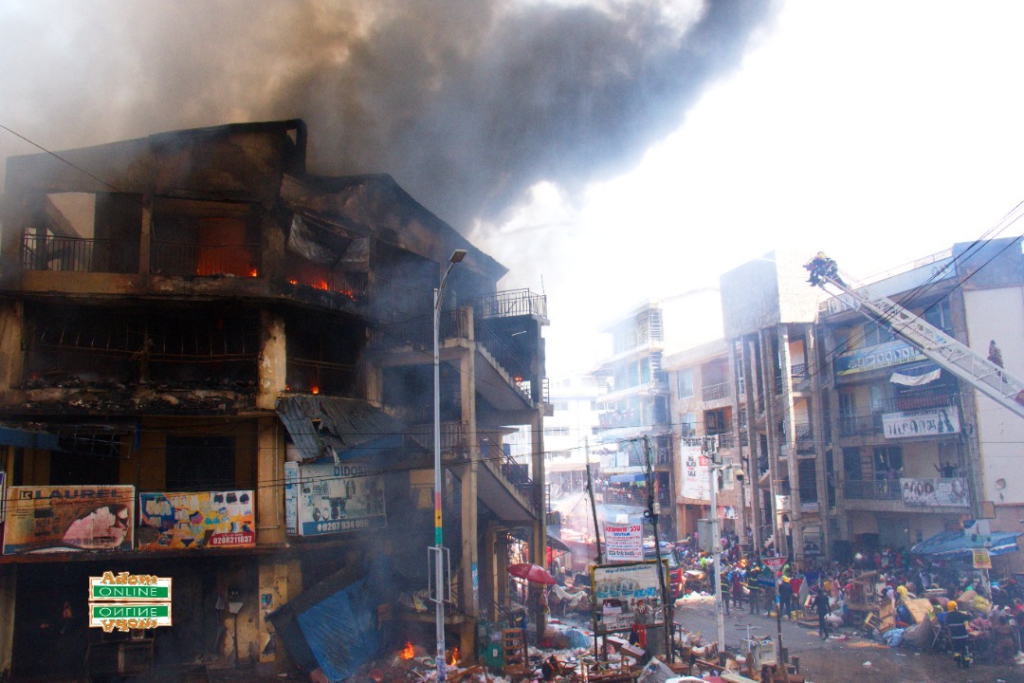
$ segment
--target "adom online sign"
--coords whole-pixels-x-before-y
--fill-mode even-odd
[[[127,572],[116,573],[107,571],[100,577],[89,577],[89,627],[102,628],[105,632],[120,631],[125,632],[135,629],[147,629],[172,625],[172,579],[148,575],[133,575]]]

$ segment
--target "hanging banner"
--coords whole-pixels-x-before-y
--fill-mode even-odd
[[[683,480],[681,493],[682,497],[700,500],[710,500],[710,495],[709,465],[707,456],[702,454],[700,446],[684,446],[681,450]]]
[[[966,479],[960,478],[945,479],[927,478],[901,478],[900,483],[902,498],[906,506],[917,507],[946,506],[969,507],[969,498]]]
[[[286,533],[289,535],[299,535],[297,514],[298,504],[298,494],[299,466],[298,462],[289,462],[284,462],[285,482],[284,501],[285,511]]]
[[[836,374],[845,375],[868,371],[925,360],[926,356],[917,348],[904,341],[893,341],[853,351],[839,356],[835,361]]]
[[[605,557],[610,562],[642,561],[644,557],[643,553],[642,524],[613,524],[605,523],[604,527],[605,535]]]
[[[369,471],[365,465],[357,463],[324,463],[298,464],[299,477],[296,483],[296,522],[299,536],[309,536],[385,527],[386,523],[383,476]]]
[[[992,569],[991,557],[988,549],[980,548],[975,548],[973,551],[973,568],[978,569]]]
[[[882,414],[882,421],[885,438],[891,439],[920,437],[959,433],[960,427],[957,409],[953,408],[942,408],[933,410],[890,413]]]
[[[9,488],[3,547],[4,554],[114,550],[132,550],[133,543],[135,486],[101,486],[17,486]]]
[[[255,548],[254,494],[252,490],[234,490],[230,491],[140,493],[140,503],[139,550],[173,550],[215,547],[224,548]]]
[[[591,570],[591,579],[593,588],[596,614],[596,634],[601,635],[609,633],[632,630],[633,625],[655,626],[664,624],[664,613],[658,576],[657,561],[631,564],[594,566]],[[667,560],[663,560],[663,570],[667,572]]]

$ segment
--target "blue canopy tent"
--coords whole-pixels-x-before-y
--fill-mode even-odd
[[[1019,532],[993,532],[988,543],[981,540],[975,540],[965,535],[963,531],[943,531],[913,546],[910,550],[912,554],[928,556],[934,559],[971,559],[973,550],[987,548],[992,556],[1018,551],[1016,539],[1023,534]]]
[[[613,475],[608,478],[608,481],[613,484],[646,483],[647,479],[645,473],[628,473],[626,474],[621,474]]]

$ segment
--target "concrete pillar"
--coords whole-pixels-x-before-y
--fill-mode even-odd
[[[790,516],[793,541],[791,550],[797,563],[803,562],[802,521],[799,472],[799,457],[797,451],[797,440],[792,379],[792,363],[789,345],[789,329],[787,324],[779,324],[778,330],[783,419],[785,420],[786,442],[788,453],[787,462],[790,485]]]
[[[837,378],[833,376],[829,384],[831,391],[831,398],[827,417],[832,427],[832,456],[834,477],[835,499],[835,510],[837,518],[838,538],[842,540],[849,540],[849,523],[845,503],[845,467],[843,451],[840,446],[841,440],[841,431],[839,405],[839,394]],[[830,326],[823,326],[824,332],[823,340],[825,353],[824,358],[833,359],[837,357],[836,345],[833,332],[834,328]],[[832,367],[824,367],[820,369],[831,376]],[[827,389],[821,387],[822,394]]]
[[[461,466],[461,533],[460,602],[462,609],[469,618],[463,625],[460,632],[460,649],[464,660],[470,662],[475,655],[475,627],[479,612],[478,523],[478,469],[481,456],[477,431],[475,360],[475,353],[472,348],[462,354],[459,362],[462,420],[466,427],[467,463]]]
[[[769,475],[775,552],[783,555],[786,551],[786,539],[783,532],[782,517],[783,511],[778,509],[778,496],[781,492],[781,478],[779,458],[779,440],[777,434],[776,412],[774,396],[775,363],[772,357],[771,339],[766,328],[759,331],[761,372],[765,409],[766,429],[769,463]]]
[[[831,544],[830,511],[827,484],[827,461],[831,453],[830,444],[825,441],[826,432],[825,427],[827,417],[823,408],[824,386],[828,380],[827,369],[819,366],[818,344],[814,326],[808,323],[805,327],[806,346],[805,351],[809,378],[811,382],[811,415],[817,465],[817,486],[819,505],[819,517],[823,552],[826,559],[831,560]]]
[[[738,360],[735,340],[728,340],[728,355],[730,372],[732,379],[732,412],[735,417],[735,425],[732,431],[741,467],[749,455],[749,439],[746,450],[742,444],[740,419],[741,401],[739,383],[739,375],[740,361]],[[739,483],[740,495],[740,502],[738,520],[738,535],[742,543],[745,539],[745,531],[748,524],[748,517],[746,507],[746,487],[749,482],[749,472],[743,467],[743,481]],[[750,416],[748,412],[748,425],[750,421]],[[674,460],[678,462],[678,457]]]
[[[22,383],[24,362],[23,340],[24,320],[23,306],[21,302],[6,301],[0,304],[0,397],[9,398],[14,398],[12,395]]]
[[[301,564],[298,560],[280,561],[261,557],[259,567],[258,589],[259,597],[258,644],[259,648],[258,659],[261,669],[265,669],[264,674],[269,675],[287,672],[290,668],[286,648],[278,638],[274,652],[267,652],[267,645],[275,632],[273,626],[265,616],[279,608],[302,592],[302,581]]]
[[[745,371],[745,398],[747,410],[748,459],[746,463],[751,495],[751,508],[753,543],[756,552],[760,553],[763,541],[761,534],[761,500],[760,472],[758,463],[759,451],[759,436],[756,428],[757,414],[758,414],[755,395],[755,389],[757,378],[757,339],[752,335],[743,338]]]
[[[272,486],[263,485],[257,487],[257,545],[283,545],[287,542],[284,505],[283,486],[277,484],[284,481],[284,465],[285,443],[282,425],[275,415],[258,418],[257,431],[257,482],[275,482]]]
[[[12,667],[16,596],[17,570],[18,564],[0,565],[0,624],[4,624],[4,628],[0,629],[0,679],[5,681],[10,680]]]
[[[153,200],[152,195],[147,194],[143,199],[142,220],[140,228],[139,259],[139,273],[142,278],[143,282],[148,281],[148,276],[150,272],[151,256],[152,234]]]
[[[537,515],[533,531],[533,541],[530,545],[532,552],[532,562],[540,566],[546,566],[547,531],[546,526],[546,474],[543,437],[543,405],[535,410],[530,423],[532,447],[532,477],[534,485],[534,502]],[[542,608],[538,605],[535,621],[538,625],[538,639],[542,639],[546,624],[546,616]]]
[[[259,361],[259,375],[256,400],[256,409],[267,410],[274,410],[278,396],[286,390],[287,370],[287,353],[285,324],[282,317],[265,310],[260,312],[261,351]]]

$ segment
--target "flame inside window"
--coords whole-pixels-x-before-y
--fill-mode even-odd
[[[405,660],[410,660],[414,658],[415,654],[414,648],[411,641],[407,641],[405,647],[400,651],[399,655],[400,659]]]
[[[450,658],[448,663],[451,667],[457,665],[461,655],[459,647],[455,645],[452,649],[450,653]]]

